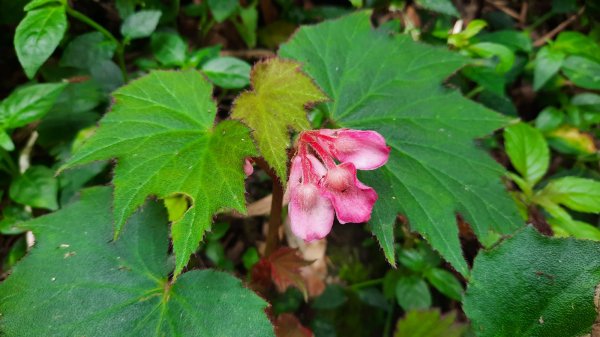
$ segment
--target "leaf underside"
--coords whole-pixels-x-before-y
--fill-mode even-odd
[[[481,240],[492,232],[509,233],[522,224],[516,208],[500,181],[503,169],[475,144],[473,139],[484,136],[508,123],[506,118],[463,97],[457,92],[444,88],[441,84],[446,78],[466,63],[464,58],[447,50],[415,43],[404,35],[391,36],[372,29],[369,18],[370,12],[361,12],[339,19],[300,29],[289,42],[280,48],[280,56],[301,62],[306,73],[310,75],[332,100],[322,107],[339,127],[374,130],[383,134],[392,149],[388,163],[380,169],[362,174],[360,178],[378,192],[380,198],[375,205],[370,223],[390,263],[395,264],[393,226],[399,212],[407,215],[412,228],[421,234],[463,275],[469,272],[462,255],[455,218],[456,213],[460,213],[471,226]]]
[[[245,176],[242,168],[244,158],[256,154],[248,129],[238,121],[224,121],[213,127],[216,110],[212,97],[212,87],[195,69],[181,72],[156,71],[117,90],[114,94],[115,102],[111,111],[101,120],[99,130],[73,155],[66,168],[94,161],[117,158],[117,164],[114,174],[114,218],[117,235],[130,216],[151,195],[163,198],[182,193],[190,198],[192,204],[182,218],[172,224],[172,233],[176,264],[175,275],[179,274],[187,263],[190,255],[196,250],[204,232],[210,228],[213,214],[223,209],[234,209],[245,213],[244,182]]]
[[[36,246],[22,261],[15,266],[10,277],[0,285],[0,328],[5,336],[255,336],[273,336],[272,328],[264,312],[267,303],[242,285],[239,280],[225,273],[208,270],[187,272],[168,286],[168,276],[173,267],[167,256],[168,248],[167,218],[164,209],[156,202],[149,202],[130,219],[119,240],[112,241],[112,223],[110,215],[111,191],[107,186],[86,190],[81,200],[58,212],[28,222],[22,225],[36,234]]]

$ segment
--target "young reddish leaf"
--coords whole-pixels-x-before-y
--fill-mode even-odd
[[[275,331],[276,337],[313,337],[314,335],[311,330],[301,324],[297,317],[292,314],[285,313],[278,316],[275,322]]]
[[[267,257],[261,259],[254,267],[252,273],[252,278],[255,283],[264,288],[267,286],[268,278],[274,283],[279,292],[284,292],[289,286],[294,286],[301,290],[306,298],[307,296],[307,290],[305,282],[300,273],[300,268],[311,264],[313,261],[306,261],[301,258],[296,249],[286,247],[282,247]]]
[[[256,140],[259,150],[265,159],[274,169],[282,182],[287,181],[287,166],[288,158],[286,150],[290,144],[289,128],[298,131],[310,128],[305,108],[308,104],[321,102],[328,99],[307,75],[300,71],[300,65],[295,62],[274,58],[255,65],[251,75],[252,91],[242,93],[236,100],[232,111],[232,117],[241,120],[254,130],[252,134]]]
[[[245,175],[243,170],[244,158],[256,154],[248,129],[237,121],[224,121],[213,127],[216,110],[212,97],[212,87],[197,71],[189,70],[182,72],[156,71],[117,90],[114,94],[115,102],[111,112],[104,117],[97,132],[78,150],[63,169],[94,161],[112,158],[118,159],[113,182],[115,187],[114,206],[115,236],[117,236],[127,219],[151,194],[163,199],[175,195],[186,195],[190,201],[190,208],[172,224],[172,235],[176,261],[175,275],[180,273],[211,223],[213,214],[224,208],[231,208],[245,213],[244,186]]]

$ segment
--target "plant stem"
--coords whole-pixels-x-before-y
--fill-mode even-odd
[[[265,256],[268,256],[275,251],[279,244],[279,229],[281,225],[282,221],[283,193],[283,189],[279,179],[275,176],[273,179],[272,198],[271,208],[268,229],[266,245],[265,252]]]
[[[19,175],[19,170],[15,162],[8,152],[3,149],[0,149],[0,155],[4,161],[5,165],[0,166],[4,168],[7,173],[14,177],[15,177]]]
[[[379,278],[377,279],[368,280],[366,281],[357,283],[349,286],[349,288],[353,290],[357,290],[363,288],[381,284],[382,283],[383,283],[384,278]]]
[[[108,39],[116,45],[116,50],[117,58],[122,75],[124,80],[127,81],[128,77],[125,65],[124,58],[124,44],[119,41],[115,36],[106,29],[96,22],[84,14],[66,5],[66,11],[69,15],[78,20],[88,25],[105,36]]]
[[[271,208],[265,249],[264,256],[268,256],[276,250],[279,244],[279,228],[282,223],[283,193],[283,186],[278,176],[274,171],[262,157],[253,157],[254,162],[270,176],[273,182]]]

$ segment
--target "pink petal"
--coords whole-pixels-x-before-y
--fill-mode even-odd
[[[390,148],[386,144],[384,137],[380,134],[374,131],[351,130],[347,129],[331,130],[325,129],[320,131],[321,134],[335,138],[330,144],[329,149],[332,155],[338,160],[343,163],[353,163],[356,169],[367,170],[371,170],[380,167],[386,163],[389,157]]]
[[[322,191],[324,196],[330,198],[340,223],[360,223],[368,221],[370,219],[373,206],[376,201],[378,196],[374,189],[361,183],[356,176],[356,169],[353,163],[343,163],[328,172],[322,182]]]
[[[304,184],[304,183],[297,186],[291,190],[291,198],[289,206],[289,213],[292,232],[297,236],[308,242],[324,238],[331,230],[334,218],[334,211],[330,201],[326,198],[322,196],[318,188],[315,184],[310,183]]]
[[[253,175],[252,174],[254,170],[252,163],[250,159],[246,158],[244,163],[244,167],[243,167],[245,174],[247,177],[251,175]]]
[[[320,239],[326,236],[331,230],[334,218],[334,211],[330,201],[321,195],[316,184],[318,180],[325,174],[326,170],[322,163],[312,155],[306,156],[309,160],[311,172],[315,178],[315,182],[302,182],[303,169],[301,156],[297,155],[292,160],[286,194],[289,198],[290,202],[288,207],[292,231],[297,236],[306,241],[311,241]]]

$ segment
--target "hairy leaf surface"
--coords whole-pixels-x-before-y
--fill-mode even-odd
[[[183,72],[156,71],[114,92],[115,103],[111,112],[104,117],[96,134],[76,152],[67,167],[110,158],[118,158],[113,181],[115,186],[114,203],[114,218],[117,236],[128,217],[151,195],[165,198],[178,193],[190,198],[191,206],[181,219],[172,224],[173,245],[176,256],[176,274],[180,273],[211,223],[213,214],[224,208],[229,208],[245,212],[243,161],[245,157],[254,155],[255,151],[248,129],[237,121],[224,121],[213,127],[216,110],[212,97],[212,86],[196,71],[191,70]]]
[[[264,312],[266,303],[254,293],[243,287],[239,280],[225,273],[208,270],[186,272],[173,283],[169,283],[168,276],[173,267],[167,256],[168,248],[167,218],[163,208],[157,202],[149,202],[142,210],[132,217],[119,240],[112,241],[110,209],[111,191],[108,187],[86,190],[81,200],[56,213],[35,219],[22,225],[36,234],[36,246],[25,259],[15,266],[10,277],[0,285],[0,330],[7,336],[143,336],[273,336],[272,328]]]
[[[301,73],[299,63],[277,59],[271,59],[267,61],[256,64],[252,73],[252,80],[253,91],[242,93],[235,102],[232,116],[243,121],[254,130],[253,135],[264,158],[275,171],[283,182],[287,181],[287,149],[291,143],[288,128],[301,131],[310,127],[305,109],[306,104],[324,101],[326,97],[307,75]]]
[[[543,236],[530,226],[490,251],[481,253],[475,260],[472,275],[464,301],[464,310],[472,322],[478,337],[502,337],[525,336],[563,337],[580,336],[589,333],[597,313],[594,307],[594,293],[596,285],[600,282],[600,245],[595,241],[568,239],[556,239]]]
[[[455,214],[460,213],[473,228],[476,234],[483,240],[491,232],[508,233],[521,224],[516,208],[500,182],[503,169],[483,151],[477,148],[473,139],[484,136],[507,123],[507,119],[494,112],[463,98],[459,93],[444,88],[440,83],[467,62],[464,58],[446,50],[415,43],[407,36],[390,36],[375,30],[370,26],[369,12],[360,12],[343,18],[300,29],[291,41],[281,47],[279,55],[301,61],[305,72],[310,75],[332,100],[322,107],[339,127],[376,130],[384,135],[392,150],[389,161],[383,168],[363,173],[361,180],[375,188],[379,196],[372,215],[371,223],[389,261],[394,264],[393,239],[393,227],[398,211],[406,214],[413,229],[419,232],[461,273],[467,274],[467,266],[461,253]]]

